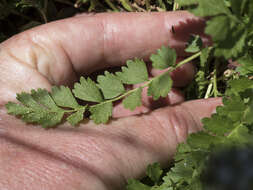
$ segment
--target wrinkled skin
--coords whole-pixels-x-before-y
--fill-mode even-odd
[[[185,102],[182,94],[176,87],[184,86],[192,80],[195,70],[192,64],[188,64],[172,73],[175,87],[168,96],[158,102],[154,102],[143,93],[143,105],[133,112],[126,111],[119,102],[116,106],[113,113],[114,119],[106,125],[95,125],[90,121],[85,121],[76,129],[65,123],[54,129],[46,130],[34,125],[27,125],[14,117],[6,114],[4,104],[9,101],[15,101],[15,93],[23,91],[28,91],[33,88],[45,88],[50,90],[51,85],[67,85],[71,87],[76,80],[83,74],[88,74],[101,69],[123,65],[126,60],[137,57],[147,60],[150,55],[163,45],[169,45],[177,50],[179,57],[185,56],[183,49],[191,33],[200,34],[207,45],[210,40],[203,35],[204,21],[186,12],[169,13],[124,13],[85,15],[79,15],[75,17],[47,24],[19,34],[0,44],[0,158],[0,189],[9,190],[45,190],[105,190],[122,189],[129,178],[135,178],[143,176],[146,166],[150,163],[159,162],[165,165],[175,152],[178,143],[184,141],[189,133],[201,130],[201,118],[211,115],[217,105],[221,105],[221,99],[200,100]],[[157,75],[160,71],[150,70],[151,77]],[[175,34],[170,30],[173,25],[175,29]]]

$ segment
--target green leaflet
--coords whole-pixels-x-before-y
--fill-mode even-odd
[[[204,128],[213,133],[213,134],[220,135],[224,135],[226,133],[230,132],[234,129],[234,125],[233,121],[228,118],[224,116],[221,116],[217,114],[213,114],[211,118],[204,118],[202,121],[203,125],[204,123]]]
[[[202,49],[200,57],[200,65],[202,70],[206,69],[205,68],[205,66],[210,55],[210,51],[212,51],[208,48],[203,48],[205,49]]]
[[[251,80],[246,77],[242,77],[239,79],[237,79],[229,81],[229,86],[231,87],[227,90],[227,94],[231,94],[240,95],[238,94],[245,91],[245,90],[253,88],[253,80]]]
[[[188,138],[187,139],[187,143],[192,151],[192,149],[201,150],[207,150],[209,149],[211,145],[217,144],[221,142],[221,137],[215,136],[205,132],[201,131],[201,132],[190,134]]]
[[[78,110],[73,114],[68,117],[67,116],[67,120],[72,126],[73,124],[73,126],[78,124],[79,122],[83,120],[83,117],[86,107],[87,106],[83,107]]]
[[[150,58],[150,59],[152,62],[152,64],[153,68],[160,69],[165,69],[169,67],[170,66],[174,66],[176,62],[177,57],[176,52],[174,49],[172,49],[169,47],[162,46],[162,48],[157,50],[157,54],[152,54]]]
[[[91,113],[90,119],[91,119],[97,124],[103,123],[107,123],[112,114],[112,102],[105,102],[98,104],[90,107],[89,110]]]
[[[123,100],[123,103],[124,107],[133,111],[135,108],[142,105],[141,95],[142,91],[142,88],[138,88],[137,90],[132,93]]]
[[[100,91],[95,82],[94,82],[89,78],[86,79],[83,77],[80,78],[80,83],[75,83],[74,87],[73,92],[75,96],[76,97],[82,100],[93,102],[101,102],[103,101],[103,97]]]
[[[214,42],[218,42],[222,40],[226,40],[228,33],[232,32],[230,27],[230,20],[227,16],[223,15],[221,15],[213,18],[207,21],[207,27],[205,29],[205,33],[211,35]]]
[[[240,65],[241,66],[237,67],[236,72],[237,70],[240,74],[241,75],[248,76],[246,75],[252,76],[253,74],[253,60],[252,56],[248,55],[246,56],[245,56],[237,60],[237,61]]]
[[[147,170],[146,173],[149,178],[155,183],[156,183],[157,185],[160,180],[160,178],[163,172],[159,163],[152,163],[154,164],[150,164],[147,166]]]
[[[237,122],[246,119],[244,118],[245,114],[245,110],[246,111],[248,107],[243,100],[238,96],[233,96],[228,99],[229,98],[223,98],[223,102],[224,106],[223,107],[221,106],[217,108],[217,114],[218,112],[220,116],[221,115],[226,116],[226,117],[231,119],[233,122]]]
[[[230,15],[231,14],[229,10],[223,0],[176,0],[175,2],[182,6],[189,6],[191,5],[188,10],[190,10],[190,11],[198,16],[202,17],[219,15],[220,14],[226,14]]]
[[[77,102],[70,90],[69,88],[62,86],[58,87],[54,86],[52,89],[52,93],[51,95],[53,99],[58,106],[70,108],[79,108],[80,106]]]
[[[124,84],[136,84],[141,83],[147,81],[148,81],[148,74],[147,70],[146,65],[142,60],[136,59],[133,61],[127,61],[127,67],[122,67],[122,72],[116,72],[116,74]]]
[[[127,0],[120,0],[121,3],[124,8],[129,11],[132,12],[134,11],[131,6],[130,2]]]
[[[172,84],[173,82],[169,74],[170,73],[165,73],[158,77],[153,80],[152,81],[149,85],[148,91],[148,95],[153,97],[154,100],[158,100],[161,97],[166,97],[171,89],[172,88]]]
[[[248,128],[249,127],[247,127],[243,125],[239,125],[229,134],[228,138],[230,142],[230,143],[234,143],[236,145],[251,144],[253,143],[253,138],[251,137],[253,137]]]
[[[191,53],[195,53],[201,50],[201,49],[203,45],[203,43],[200,37],[201,36],[195,35],[197,36],[191,35],[186,48],[185,51]]]
[[[97,78],[98,86],[101,90],[103,93],[105,99],[111,99],[118,96],[119,95],[125,92],[125,89],[123,85],[119,79],[115,75],[110,73],[106,71],[105,70],[105,75],[99,75]]]
[[[148,186],[136,180],[132,179],[130,180],[128,180],[128,184],[126,188],[128,190],[151,190],[151,187]]]
[[[243,28],[237,27],[235,27],[231,29],[231,30],[228,34],[225,40],[224,40],[218,44],[215,50],[215,56],[220,57],[218,56],[223,56],[227,59],[234,57],[238,57],[245,47],[246,44],[245,41],[247,37],[247,30],[246,32]]]

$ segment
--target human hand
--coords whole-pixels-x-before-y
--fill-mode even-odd
[[[116,106],[113,115],[116,119],[112,120],[109,124],[96,126],[91,122],[83,123],[76,129],[65,123],[55,129],[47,130],[31,125],[27,125],[14,117],[6,114],[4,104],[10,101],[14,101],[16,93],[32,89],[41,88],[51,89],[51,85],[66,85],[70,86],[79,79],[80,75],[88,74],[101,69],[123,65],[126,60],[137,57],[147,60],[150,54],[154,52],[163,45],[169,45],[177,50],[178,56],[184,56],[183,48],[191,33],[199,33],[207,44],[209,40],[202,34],[204,25],[203,21],[186,12],[166,13],[125,13],[82,15],[38,27],[20,34],[0,44],[0,158],[0,189],[15,190],[31,189],[64,190],[77,189],[98,190],[110,190],[123,188],[127,179],[139,177],[143,175],[147,165],[154,162],[166,164],[173,154],[178,143],[184,141],[189,133],[195,132],[201,129],[201,118],[209,116],[214,111],[215,107],[221,103],[220,99],[197,100],[183,103],[183,95],[175,89],[162,101],[161,108],[151,111],[154,107],[152,102],[147,96],[143,96],[144,106],[140,107],[134,112],[126,111],[120,104]],[[194,68],[190,63],[172,73],[175,86],[184,86],[193,78]],[[151,75],[156,75],[158,71],[150,70]],[[175,29],[175,35],[170,31],[173,25]],[[143,112],[147,114],[136,115]]]

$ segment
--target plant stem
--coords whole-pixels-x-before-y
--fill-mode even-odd
[[[44,11],[40,9],[38,9],[39,13],[40,13],[42,18],[44,22],[45,23],[49,22],[48,21],[47,17]]]
[[[166,10],[166,7],[163,1],[162,0],[158,0],[159,7],[164,11]]]
[[[217,64],[215,64],[214,72],[213,83],[214,89],[213,87],[214,93],[214,97],[217,97],[218,95],[217,82]]]
[[[216,59],[215,61],[213,75],[213,86],[214,88],[213,89],[214,97],[218,97],[220,94],[220,93],[217,86],[217,80],[218,82],[217,76],[218,64],[218,60]]]
[[[119,11],[110,0],[105,0],[105,1],[108,5],[108,6],[114,10],[115,12],[119,12]]]
[[[175,11],[179,9],[179,4],[175,2],[174,1],[173,7],[173,11]]]
[[[210,83],[208,86],[206,93],[204,97],[204,99],[206,99],[210,97],[211,91],[212,91],[213,83]]]
[[[151,7],[150,9],[150,0],[145,0],[145,5],[147,10],[150,11]]]
[[[156,77],[154,77],[144,84],[143,86],[130,90],[123,94],[115,98],[108,100],[107,100],[103,102],[98,104],[104,104],[109,102],[113,102],[121,99],[134,92],[138,90],[138,88],[142,88],[146,87],[155,79],[163,75],[165,75],[175,70],[185,64],[200,56],[201,54],[201,52],[199,52],[187,58],[180,62],[176,65],[175,66],[170,68],[166,71],[160,75]],[[91,106],[89,107],[92,107],[97,106],[95,105]]]

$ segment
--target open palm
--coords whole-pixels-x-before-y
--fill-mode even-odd
[[[149,56],[163,45],[169,45],[177,50],[178,55],[182,57],[186,55],[183,50],[190,34],[200,34],[207,44],[209,39],[203,35],[204,21],[186,12],[181,12],[169,13],[122,13],[87,15],[79,15],[75,17],[47,24],[22,33],[0,44],[0,189],[13,190],[24,190],[28,189],[45,190],[72,190],[110,190],[123,188],[128,178],[134,178],[143,176],[147,165],[154,162],[167,163],[175,151],[177,144],[185,140],[189,133],[201,130],[201,124],[200,119],[210,115],[217,105],[221,104],[220,99],[199,100],[187,102],[183,102],[183,96],[175,87],[171,92],[168,97],[157,102],[153,101],[143,93],[143,105],[133,112],[124,109],[121,104],[116,105],[113,114],[114,119],[107,125],[96,125],[91,122],[82,122],[78,128],[74,128],[67,124],[63,124],[56,129],[46,130],[34,125],[27,125],[15,117],[6,114],[4,106],[8,101],[15,101],[16,93],[38,88],[44,88],[50,90],[52,85],[67,85],[71,87],[76,80],[82,75],[87,75],[99,70],[120,66],[124,64],[126,60],[138,57],[148,61]],[[185,86],[193,77],[195,68],[191,64],[187,64],[171,74],[176,87]],[[150,75],[156,76],[160,71],[150,69]],[[170,30],[173,25],[175,33]]]

